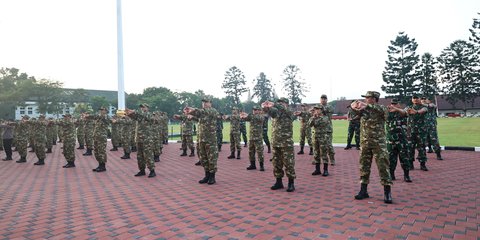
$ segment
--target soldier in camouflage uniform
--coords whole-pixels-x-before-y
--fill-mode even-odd
[[[182,133],[181,131],[182,143],[182,149],[183,153],[179,156],[187,156],[187,148],[191,150],[190,157],[196,156],[195,155],[194,151],[195,151],[193,140],[193,122],[191,119],[190,120],[186,114],[180,115],[176,114],[175,116],[174,114],[174,118],[181,121]]]
[[[120,133],[119,124],[117,120],[117,116],[116,115],[112,117],[111,130],[111,137],[112,149],[109,150],[111,151],[118,151],[118,147],[120,144]],[[116,121],[113,121],[114,120]]]
[[[301,111],[296,111],[295,110],[294,115],[298,117],[300,121],[300,150],[297,154],[301,155],[304,154],[305,138],[307,139],[308,144],[310,148],[310,152],[309,155],[313,155],[313,147],[311,133],[311,128],[308,124],[309,120],[312,115],[312,114],[308,109],[308,105],[304,104],[301,104]]]
[[[152,125],[154,124],[155,120],[151,113],[149,111],[149,105],[145,103],[139,105],[141,111],[135,111],[127,109],[125,114],[138,123],[137,132],[137,159],[139,172],[133,176],[142,176],[146,175],[145,168],[148,167],[150,171],[148,177],[150,178],[156,176],[155,169],[155,163],[153,157],[153,135]]]
[[[111,121],[107,114],[107,109],[104,107],[99,107],[99,115],[90,115],[86,118],[94,121],[94,131],[93,135],[94,155],[99,164],[98,168],[92,169],[92,171],[97,172],[102,172],[106,171],[106,167],[107,157],[106,153],[107,141],[107,135],[109,125]]]
[[[238,109],[234,106],[232,109],[232,115],[225,115],[223,118],[230,121],[230,147],[231,155],[226,158],[230,159],[234,159],[235,157],[235,149],[237,152],[237,159],[240,159],[241,148],[240,139],[240,118],[238,113]]]
[[[351,144],[352,140],[352,139],[355,135],[355,141],[356,149],[359,150],[360,148],[359,144],[360,140],[360,118],[361,116],[356,113],[357,112],[351,110],[349,105],[347,108],[349,109],[347,114],[347,118],[349,122],[347,140],[347,145],[344,150],[348,150],[352,148]],[[353,99],[352,103],[355,101]]]
[[[164,144],[168,144],[168,127],[169,119],[166,113],[164,112],[162,112],[161,117],[161,130],[162,136],[161,134],[162,143]]]
[[[164,127],[162,125],[164,124],[164,120],[165,116],[164,113],[158,111],[154,111],[152,115],[154,120],[151,124],[152,134],[153,132],[152,139],[152,147],[154,158],[154,162],[159,162],[161,153],[162,153],[164,141],[163,142],[164,136],[163,131]]]
[[[426,118],[427,132],[427,141],[429,150],[428,152],[430,153],[435,152],[437,156],[437,160],[444,160],[441,156],[441,148],[438,140],[437,125],[437,106],[430,101],[427,97],[422,97],[421,103],[425,106],[428,110]],[[433,151],[432,148],[432,144],[433,146]]]
[[[265,101],[262,105],[263,110],[272,118],[272,137],[273,155],[272,162],[274,170],[274,175],[276,178],[276,183],[270,188],[273,190],[281,189],[284,187],[282,181],[284,174],[284,169],[285,167],[285,172],[288,178],[288,185],[287,192],[292,192],[295,190],[294,183],[294,179],[296,178],[295,171],[294,144],[293,146],[293,122],[295,118],[294,114],[288,108],[289,101],[285,98],[279,98],[276,103]]]
[[[4,161],[8,161],[13,160],[12,155],[12,145],[14,134],[14,128],[13,123],[5,122],[2,120],[0,120],[0,129],[1,135],[0,133],[1,138],[0,140],[2,148],[5,152],[6,156],[3,160]]]
[[[253,106],[253,114],[249,114],[242,112],[239,117],[245,121],[250,121],[250,132],[249,151],[249,155],[250,165],[246,170],[252,170],[256,169],[255,158],[255,152],[257,155],[260,168],[260,171],[264,171],[264,157],[263,150],[264,152],[263,141],[263,135],[262,137],[263,129],[263,125],[264,117],[261,110],[260,106]]]
[[[55,140],[53,140],[55,134],[55,130],[56,124],[53,118],[49,117],[51,118],[48,118],[46,130],[46,146],[47,150],[46,153],[52,153],[52,151],[53,141],[57,141]]]
[[[264,116],[263,127],[263,140],[265,143],[267,147],[267,152],[270,153],[271,153],[271,147],[268,135],[268,128],[269,116],[267,115]]]
[[[381,181],[381,183],[384,187],[384,202],[389,204],[392,203],[391,186],[393,183],[390,176],[388,155],[386,147],[385,124],[388,112],[385,106],[378,104],[380,93],[373,91],[369,91],[361,97],[365,97],[365,102],[356,101],[351,104],[351,109],[361,113],[361,145],[362,147],[360,153],[360,170],[361,190],[354,198],[358,200],[369,198],[367,190],[370,175],[372,160],[375,158]]]
[[[328,168],[327,145],[329,144],[328,139],[328,134],[327,130],[328,130],[329,121],[328,116],[324,115],[322,109],[323,111],[323,105],[318,105],[314,107],[314,112],[313,114],[307,123],[310,127],[313,127],[315,132],[314,137],[313,143],[314,151],[314,156],[315,170],[311,175],[318,175],[322,174],[320,170],[320,164],[323,162],[324,169],[323,176],[329,176]]]
[[[399,108],[398,99],[392,99],[391,103],[388,107],[389,112],[387,119],[387,148],[389,155],[390,169],[390,173],[392,180],[395,180],[395,171],[397,164],[397,158],[400,158],[400,163],[402,168],[404,172],[404,180],[407,182],[413,182],[409,176],[410,164],[408,157],[407,138],[407,120],[406,113],[403,109]]]
[[[125,115],[118,119],[119,125],[122,130],[121,133],[121,141],[122,147],[124,151],[124,156],[121,157],[121,159],[130,159],[131,147],[131,136],[132,128],[134,123],[129,117]]]
[[[247,147],[248,138],[247,137],[246,122],[241,119],[240,120],[240,131],[242,138],[244,142],[244,147]]]
[[[43,115],[40,115],[38,120],[30,120],[29,122],[32,128],[34,139],[34,147],[35,153],[38,159],[38,161],[33,165],[44,165],[45,163],[44,161],[46,157],[45,151],[46,137],[46,132],[47,122],[45,119],[45,115],[41,114]]]
[[[29,147],[32,148],[28,151],[31,152],[35,152],[35,142],[34,127],[31,123],[38,120],[35,118],[31,118],[29,121],[29,139]]]
[[[427,137],[426,116],[428,109],[422,104],[420,98],[416,95],[412,95],[412,105],[407,108],[406,110],[408,114],[408,126],[410,130],[410,135],[412,143],[410,151],[410,163],[412,167],[415,156],[415,149],[419,150],[418,151],[418,156],[417,158],[421,165],[421,170],[428,171],[426,164],[427,160],[425,147],[426,137]]]
[[[94,135],[95,121],[90,115],[90,111],[89,113],[88,111],[84,113],[82,117],[84,118],[85,122],[84,128],[85,132],[85,144],[87,148],[86,152],[82,155],[85,156],[90,156],[92,155],[93,145]]]
[[[65,168],[71,168],[75,167],[75,143],[76,145],[75,136],[75,124],[73,120],[72,119],[70,114],[66,114],[64,115],[63,116],[63,120],[59,122],[60,127],[64,128],[63,129],[64,136],[63,141],[63,154],[67,162],[68,163],[62,167]]]
[[[198,182],[201,184],[207,183],[210,185],[216,183],[215,175],[217,171],[217,166],[218,154],[216,134],[216,123],[218,115],[219,115],[216,109],[211,106],[212,104],[210,99],[204,98],[202,101],[202,109],[187,107],[183,110],[188,114],[198,119],[198,138],[199,146],[196,151],[199,152],[200,158],[201,163],[204,168],[205,172],[205,177]]]
[[[334,110],[332,106],[327,104],[328,100],[326,95],[324,94],[322,95],[321,96],[321,105],[323,105],[323,114],[329,118],[329,123],[327,133],[327,140],[329,143],[327,146],[327,151],[331,165],[335,165],[335,151],[333,147],[333,131],[332,118],[333,112]]]
[[[77,140],[79,144],[79,147],[76,149],[85,149],[85,120],[83,117],[83,113],[82,113],[75,122],[75,124],[77,128]]]
[[[131,152],[137,152],[137,143],[136,145],[137,140],[137,136],[138,122],[136,121],[132,121],[131,136],[130,138],[131,142]]]
[[[62,142],[63,138],[63,128],[59,127],[57,127],[58,142]]]
[[[223,142],[223,115],[221,112],[217,118],[216,124],[216,128],[217,142],[218,150],[220,153],[221,149]]]
[[[14,124],[15,128],[14,130],[15,132],[15,143],[16,149],[20,155],[20,159],[15,162],[19,163],[23,163],[26,162],[27,152],[29,133],[30,129],[29,124],[29,116],[25,115],[24,114],[21,121]]]

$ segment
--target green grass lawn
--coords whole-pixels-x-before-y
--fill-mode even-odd
[[[440,145],[445,146],[461,146],[480,147],[480,118],[438,118],[438,130]],[[342,144],[346,144],[347,137],[348,121],[344,120],[334,120],[333,125],[334,129],[333,140],[334,143]],[[294,121],[294,141],[299,143],[299,121]],[[225,122],[223,131],[224,141],[229,142],[229,130],[230,126],[228,122]],[[179,124],[171,124],[169,128],[170,133],[179,133],[180,129]],[[174,138],[170,138],[170,140],[180,140],[176,137]],[[248,131],[248,123],[247,124],[247,133]],[[271,126],[268,130],[271,131]]]

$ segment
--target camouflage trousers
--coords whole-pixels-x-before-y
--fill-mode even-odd
[[[347,146],[351,146],[352,139],[355,135],[355,143],[357,147],[359,147],[360,139],[360,122],[356,121],[350,121],[349,124],[348,129],[347,142]]]
[[[162,135],[158,135],[154,138],[153,143],[152,149],[153,151],[153,155],[156,156],[160,156],[162,154],[163,150],[163,137]]]
[[[61,127],[59,127],[57,131],[58,138],[61,142],[63,139],[63,128]]]
[[[67,162],[74,162],[75,160],[75,143],[76,143],[74,139],[64,139],[63,146],[63,154]]]
[[[409,154],[410,159],[410,163],[413,164],[415,157],[415,148],[418,152],[417,158],[420,163],[425,162],[427,161],[425,145],[426,139],[426,134],[422,132],[418,133],[411,133],[411,137],[410,156]]]
[[[263,134],[263,140],[267,146],[270,146],[270,143],[268,135],[268,131],[265,131],[264,129]]]
[[[86,130],[85,133],[85,145],[86,145],[88,149],[92,149],[93,147],[94,136],[93,135],[93,130]]]
[[[360,182],[363,184],[369,184],[369,180],[371,171],[371,167],[373,158],[375,159],[379,174],[381,183],[383,185],[393,185],[393,184],[389,170],[390,165],[388,158],[388,154],[385,146],[378,146],[374,147],[368,146],[362,146],[360,153],[360,161],[359,159],[360,167]]]
[[[130,134],[130,143],[131,147],[132,147],[136,146],[137,142],[136,144],[136,133],[135,129],[131,131]]]
[[[326,148],[327,146],[327,153],[331,164],[335,164],[335,151],[333,145],[333,133],[331,132],[327,133],[326,134],[326,140],[324,141],[327,141]]]
[[[307,142],[309,146],[313,146],[312,141],[312,134],[311,127],[302,127],[300,130],[300,146],[305,146],[305,137],[307,140]]]
[[[213,173],[217,172],[217,168],[218,152],[217,146],[214,144],[209,143],[205,142],[200,142],[197,149],[201,163],[204,168],[205,172]]]
[[[112,146],[116,147],[120,146],[120,140],[121,142],[120,135],[120,131],[119,133],[118,129],[112,129],[112,139],[111,137]]]
[[[107,137],[105,136],[99,136],[95,137],[93,142],[94,146],[94,156],[98,163],[106,163],[107,161],[106,149],[107,143]]]
[[[391,141],[387,143],[387,150],[389,155],[390,169],[390,170],[395,171],[397,164],[397,159],[399,158],[400,159],[401,169],[406,170],[410,169],[410,162],[408,156],[408,149],[406,143],[406,139],[402,141],[404,142],[399,141],[395,142]]]
[[[155,166],[153,156],[153,149],[152,144],[147,141],[143,142],[144,141],[141,141],[137,142],[137,161],[138,167],[140,171],[144,170],[148,166],[149,171],[150,170],[154,170]]]
[[[130,134],[123,134],[122,137],[121,141],[121,145],[125,153],[131,153],[131,143]]]
[[[45,147],[46,140],[43,138],[41,139],[36,139],[34,142],[34,147],[35,153],[38,159],[44,159],[46,158]]]
[[[234,150],[241,151],[240,136],[240,132],[236,132],[232,133],[231,131],[230,136],[230,148],[231,152],[235,152],[236,151]]]
[[[52,131],[48,131],[47,129],[46,140],[46,148],[51,149],[53,145],[54,132]]]
[[[247,133],[246,128],[242,128],[240,131],[242,138],[244,143],[247,143],[248,141],[247,137]]]
[[[263,140],[261,139],[254,140],[250,139],[250,140],[248,143],[249,154],[249,158],[250,162],[255,162],[255,154],[257,155],[259,164],[264,162],[264,157],[263,150],[264,152]]]
[[[194,149],[193,136],[191,135],[182,135],[182,147],[183,151],[187,151],[187,148],[193,151]]]
[[[433,147],[433,150],[437,153],[441,152],[441,148],[438,140],[438,136],[436,124],[428,128],[427,141],[428,145]]]
[[[16,139],[15,142],[15,147],[19,154],[21,158],[26,158],[27,155],[28,141],[27,139]]]
[[[326,137],[325,136],[327,135],[323,135],[320,137],[315,137],[313,141],[314,157],[314,163],[316,164],[325,163],[323,164],[327,164],[329,163],[327,155],[327,147],[328,141]]]
[[[282,178],[284,175],[284,167],[285,169],[285,173],[289,179],[294,179],[296,178],[295,169],[294,148],[292,144],[291,146],[279,147],[273,147],[273,154],[272,159],[273,171],[275,178]]]
[[[78,131],[77,129],[77,140],[80,146],[84,146],[85,144],[85,132],[82,130]]]
[[[216,132],[217,142],[217,146],[221,146],[223,143],[223,131],[219,129],[217,129]]]

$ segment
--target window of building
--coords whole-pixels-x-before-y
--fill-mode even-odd
[[[25,113],[25,111],[24,110],[20,110],[20,115],[24,115]]]

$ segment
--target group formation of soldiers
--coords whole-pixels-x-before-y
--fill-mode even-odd
[[[244,147],[248,146],[250,164],[246,170],[255,170],[258,158],[260,171],[265,171],[264,156],[264,142],[272,156],[273,173],[276,180],[271,190],[284,189],[282,178],[286,175],[288,179],[287,192],[294,192],[295,166],[293,131],[293,120],[300,118],[300,151],[296,154],[304,154],[306,140],[310,148],[309,154],[313,156],[314,171],[312,175],[329,176],[328,165],[335,165],[335,153],[332,143],[332,119],[333,109],[328,103],[327,95],[322,95],[320,103],[310,109],[304,103],[299,111],[291,111],[287,98],[281,98],[274,102],[266,101],[253,108],[252,113],[241,112],[235,107],[230,115],[219,114],[213,107],[210,99],[206,98],[202,99],[202,108],[185,107],[180,114],[175,114],[174,118],[181,121],[182,156],[195,157],[195,148],[199,161],[195,164],[203,166],[205,175],[198,183],[216,184],[216,178],[218,155],[223,143],[223,121],[230,121],[230,154],[227,159],[241,159],[241,136],[244,135]],[[163,144],[168,143],[168,118],[164,112],[149,112],[148,104],[141,104],[138,111],[126,109],[124,114],[110,118],[107,114],[107,108],[101,107],[96,115],[85,112],[76,120],[69,114],[65,114],[61,120],[45,119],[44,114],[34,120],[25,115],[21,121],[1,123],[0,127],[6,132],[10,131],[14,132],[14,144],[20,156],[18,163],[26,162],[27,148],[29,142],[39,159],[34,165],[44,165],[46,155],[57,141],[57,134],[63,145],[63,153],[67,162],[64,168],[75,167],[74,143],[79,142],[79,149],[86,149],[85,156],[94,155],[99,164],[93,172],[106,172],[106,151],[108,130],[110,125],[112,130],[112,152],[122,148],[124,152],[122,159],[130,159],[130,153],[136,150],[139,172],[134,176],[145,176],[147,166],[150,171],[148,177],[155,177],[155,162],[159,162]],[[384,190],[384,203],[392,203],[391,189],[398,158],[404,173],[404,181],[412,182],[408,172],[414,169],[415,149],[421,170],[427,171],[426,145],[429,140],[439,160],[442,160],[436,129],[436,106],[426,98],[421,99],[416,95],[412,96],[412,104],[404,108],[400,107],[397,99],[393,99],[388,107],[378,104],[380,93],[369,90],[364,96],[364,101],[355,100],[350,103],[348,117],[350,123],[346,149],[352,149],[351,140],[356,135],[356,148],[360,150],[360,176],[361,188],[355,199],[364,199],[369,197],[367,190],[372,160],[375,158]],[[272,119],[272,142],[268,138],[268,120]],[[246,139],[246,121],[250,122],[250,141]],[[12,160],[11,154],[6,151],[6,160]],[[196,125],[196,146],[193,140]],[[319,168],[323,162],[323,174]]]

